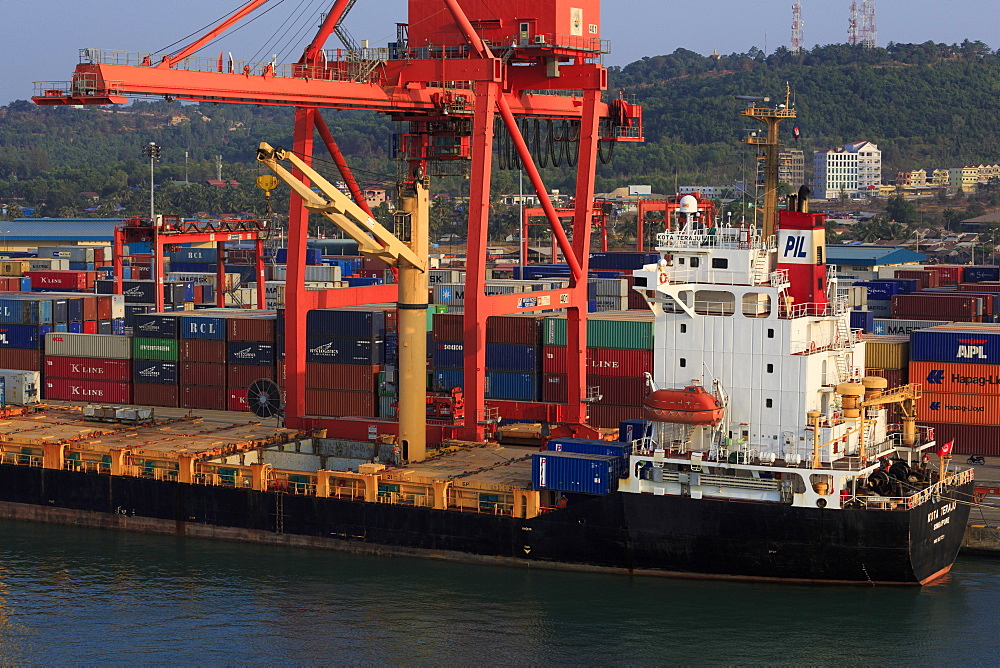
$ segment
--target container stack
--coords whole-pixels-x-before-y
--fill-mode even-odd
[[[45,335],[45,357],[44,398],[52,400],[86,401],[129,404],[133,402],[132,379],[132,352],[129,338],[113,335],[61,333],[52,332]]]
[[[910,378],[922,384],[923,392],[916,409],[920,423],[934,428],[937,441],[943,443],[954,440],[954,453],[1000,456],[1000,324],[970,325],[959,323],[939,326],[913,332],[911,342]]]
[[[0,368],[41,371],[42,367],[44,334],[53,330],[52,300],[40,298],[34,295],[12,294],[4,294],[0,300]]]
[[[865,336],[865,356],[866,362],[865,375],[885,378],[890,389],[906,384],[908,380],[909,350],[909,336]],[[898,423],[900,418],[900,404],[888,404],[886,406],[888,423]]]
[[[587,324],[587,387],[599,387],[600,398],[589,407],[590,424],[600,427],[617,427],[620,422],[641,417],[646,388],[643,374],[653,370],[653,317],[651,313],[633,311],[627,312],[591,314]],[[560,403],[566,401],[566,317],[550,317],[544,322],[543,341],[543,401]]]
[[[254,381],[262,379],[276,380],[276,314],[256,314],[252,312],[227,317],[227,406],[228,410],[235,411],[249,410],[247,403],[247,391]]]
[[[133,363],[134,397],[137,404],[150,406],[179,407],[179,394],[178,339],[179,331],[177,319],[169,314],[140,314],[134,316],[132,341]]]
[[[306,395],[306,414],[331,417],[348,416],[378,417],[379,407],[376,384],[385,353],[385,338],[387,330],[395,331],[395,311],[388,308],[360,309],[324,309],[312,310],[307,314]]]
[[[180,406],[184,408],[197,408],[211,410],[227,410],[228,404],[226,360],[227,362],[226,321],[223,317],[204,315],[178,314],[179,340],[179,356]]]

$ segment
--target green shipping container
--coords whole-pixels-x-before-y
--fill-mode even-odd
[[[142,337],[134,337],[132,342],[133,348],[133,358],[140,360],[153,360],[178,361],[178,341],[175,339],[165,339]]]
[[[587,319],[587,347],[592,348],[626,349],[631,350],[653,350],[653,322],[645,320],[623,320]],[[566,320],[562,318],[549,318],[544,321],[543,330],[543,345],[554,346],[566,346]]]

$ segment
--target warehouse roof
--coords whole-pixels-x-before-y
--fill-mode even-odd
[[[0,238],[12,241],[76,241],[91,242],[112,241],[115,227],[122,225],[124,221],[119,218],[109,219],[87,218],[76,219],[48,218],[20,218],[9,222],[0,222]]]
[[[854,245],[828,245],[826,247],[826,263],[834,265],[863,266],[881,266],[924,262],[928,258],[924,254],[894,246]]]

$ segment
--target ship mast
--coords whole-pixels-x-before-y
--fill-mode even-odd
[[[752,135],[745,138],[746,143],[753,146],[761,147],[765,158],[765,186],[763,202],[762,238],[767,239],[775,233],[778,196],[778,162],[780,141],[779,127],[782,120],[795,118],[797,114],[790,101],[790,86],[786,83],[786,98],[784,103],[772,108],[755,106],[757,102],[769,102],[771,98],[763,97],[737,96],[737,99],[749,102],[749,106],[742,111],[743,115],[759,120],[767,126],[766,136]]]

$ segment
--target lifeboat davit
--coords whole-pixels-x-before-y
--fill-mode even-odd
[[[678,389],[659,389],[651,393],[644,401],[644,410],[645,418],[651,421],[708,426],[715,425],[722,419],[724,410],[722,405],[717,398],[700,386],[688,386],[682,390]]]

